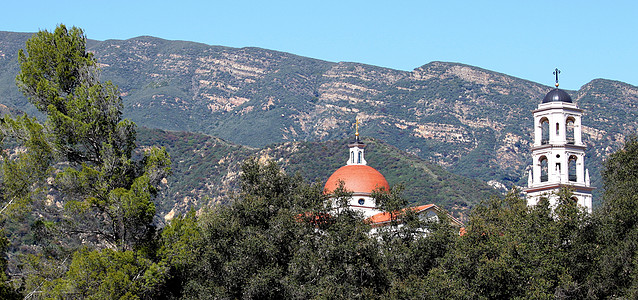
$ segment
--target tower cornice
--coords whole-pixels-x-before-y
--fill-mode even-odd
[[[588,186],[573,182],[568,183],[570,184],[562,183],[549,183],[542,185],[532,187],[524,188],[523,191],[527,193],[530,193],[544,191],[555,191],[558,189],[565,187],[570,188],[574,190],[574,192],[581,192],[590,193],[597,188]]]
[[[560,143],[562,144],[546,144],[538,146],[533,146],[531,147],[531,151],[535,152],[539,150],[552,149],[556,149],[577,150],[584,151],[588,148],[587,147],[586,145],[580,145],[564,143]]]
[[[579,108],[574,104],[570,103],[557,102],[553,102],[551,103],[547,103],[539,105],[538,109],[533,110],[534,115],[535,114],[546,111],[558,109],[563,110],[567,112],[579,113],[583,114],[583,110]]]
[[[351,148],[356,147],[361,148],[365,148],[366,146],[366,144],[365,143],[358,141],[353,142],[355,143],[348,144],[348,147]]]

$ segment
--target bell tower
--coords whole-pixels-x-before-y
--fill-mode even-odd
[[[528,206],[536,205],[542,197],[548,198],[551,206],[556,205],[557,198],[556,193],[563,186],[569,186],[574,190],[573,200],[588,211],[592,211],[592,192],[594,188],[590,186],[590,180],[588,171],[585,167],[585,154],[586,146],[582,140],[582,128],[581,121],[583,110],[578,108],[566,92],[558,88],[558,76],[560,72],[557,68],[554,73],[556,77],[556,87],[547,94],[539,105],[537,109],[533,111],[534,119],[534,142],[532,148],[533,163],[528,175],[528,186],[524,191],[527,195]]]

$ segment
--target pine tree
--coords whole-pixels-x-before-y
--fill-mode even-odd
[[[44,123],[26,115],[17,117],[5,116],[0,120],[3,140],[15,143],[24,150],[16,155],[4,155],[2,162],[2,194],[5,205],[3,211],[21,212],[15,208],[26,207],[34,211],[36,235],[41,239],[39,246],[45,251],[50,244],[59,251],[46,251],[26,259],[31,262],[22,264],[29,278],[25,279],[27,294],[43,289],[65,291],[71,295],[87,295],[91,293],[91,286],[101,286],[103,280],[95,277],[96,282],[74,281],[75,287],[68,289],[75,272],[81,272],[88,260],[97,263],[120,258],[126,261],[140,259],[130,264],[144,269],[150,265],[145,260],[152,255],[156,234],[153,222],[155,207],[153,200],[160,182],[170,171],[170,158],[165,150],[155,147],[135,153],[135,123],[122,118],[123,104],[116,87],[109,81],[100,82],[97,60],[86,50],[86,37],[81,29],[74,27],[69,30],[63,25],[59,25],[54,32],[41,31],[33,35],[26,43],[26,49],[19,52],[20,71],[16,78],[17,86],[46,119]],[[63,272],[66,266],[72,267],[67,274]],[[107,247],[116,253],[102,252]],[[71,259],[71,253],[80,249]],[[62,272],[49,272],[54,269]]]

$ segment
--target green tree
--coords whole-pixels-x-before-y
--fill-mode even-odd
[[[186,297],[199,298],[229,298],[274,299],[285,298],[287,290],[285,286],[284,278],[295,247],[307,229],[302,221],[307,208],[319,205],[325,200],[318,185],[306,185],[299,176],[289,176],[273,162],[262,164],[255,159],[249,159],[242,165],[241,184],[241,191],[233,196],[229,205],[217,206],[202,214],[195,225],[187,218],[170,225],[168,232],[163,233],[163,237],[172,242],[163,244],[161,252],[163,257],[169,260],[175,279],[172,283],[182,282],[180,289]],[[197,236],[185,240],[186,236]]]
[[[345,191],[342,184],[330,195],[331,201],[324,200],[324,203],[336,203],[336,209],[332,209],[314,212],[315,215],[329,212],[329,218],[319,224],[313,223],[303,223],[305,229],[304,234],[295,248],[294,255],[289,265],[286,279],[289,297],[296,299],[331,299],[344,298],[349,299],[376,298],[383,294],[388,285],[387,274],[383,268],[381,254],[377,239],[370,234],[370,225],[365,222],[362,214],[351,209],[347,204],[352,194]]]
[[[135,146],[135,124],[122,118],[122,101],[115,86],[109,81],[101,84],[96,61],[91,53],[86,52],[86,38],[82,30],[74,27],[70,31],[63,25],[59,25],[54,32],[40,31],[26,42],[26,51],[19,52],[20,72],[16,79],[18,86],[36,108],[45,114],[47,118],[42,131],[58,165],[64,168],[55,177],[54,187],[60,191],[65,203],[65,216],[74,216],[65,220],[73,227],[68,232],[80,233],[94,238],[95,243],[107,243],[120,249],[130,249],[146,237],[155,212],[152,200],[159,182],[169,171],[170,159],[163,149],[152,148],[144,153],[140,160],[132,159]],[[12,123],[5,116],[6,124]],[[13,131],[20,126],[12,126]]]
[[[25,151],[12,155],[2,154],[2,195],[5,205],[1,212],[20,207],[28,207],[34,210],[36,221],[33,227],[42,245],[54,245],[61,250],[27,257],[23,266],[31,266],[25,287],[27,293],[37,292],[42,288],[62,291],[66,298],[76,294],[75,289],[90,294],[90,288],[68,288],[70,283],[82,283],[73,273],[94,262],[101,266],[95,271],[100,273],[101,268],[113,268],[100,265],[99,260],[124,259],[123,269],[132,264],[144,272],[154,265],[143,261],[154,255],[157,234],[153,224],[155,209],[153,200],[160,182],[170,171],[170,159],[165,150],[155,147],[135,152],[135,123],[122,118],[123,105],[116,88],[110,81],[102,83],[99,79],[98,65],[92,54],[86,51],[86,37],[81,29],[74,27],[69,30],[63,25],[59,25],[54,32],[41,31],[33,35],[26,43],[26,49],[19,52],[20,71],[16,78],[17,85],[29,100],[47,118],[43,124],[27,116],[4,116],[0,121],[3,140],[15,143]],[[85,281],[85,286],[101,286],[105,282],[118,279],[92,276],[93,282]],[[70,260],[69,268],[62,278],[55,279],[62,273],[47,271],[48,266],[61,264],[63,271]],[[82,252],[69,256],[80,244],[84,244]],[[121,270],[106,272],[118,278]],[[114,253],[99,251],[106,248],[117,249]],[[130,285],[121,283],[117,290]]]
[[[264,299],[350,298],[379,297],[387,286],[386,275],[382,267],[377,240],[369,235],[370,226],[364,222],[362,216],[346,207],[335,210],[322,190],[322,185],[304,183],[301,177],[288,175],[272,162],[261,163],[254,159],[249,159],[242,166],[241,191],[232,197],[232,202],[228,205],[214,207],[197,217],[192,213],[171,223],[163,232],[159,257],[170,267],[167,283],[180,296],[187,298],[231,298]],[[349,194],[340,190],[337,196],[340,200],[349,198]]]
[[[638,139],[635,135],[627,138],[623,148],[609,156],[605,163],[602,175],[604,182],[604,201],[599,209],[594,212],[596,224],[596,263],[589,273],[588,294],[593,298],[634,298],[638,297],[638,247]]]
[[[2,207],[0,211],[0,217],[3,222],[12,217],[18,216],[22,213],[27,212],[31,209],[30,204],[36,199],[44,198],[44,193],[47,188],[45,180],[51,173],[51,164],[53,160],[52,149],[47,141],[43,126],[33,119],[23,115],[14,119],[7,117],[0,119],[0,134],[2,142],[11,141],[23,145],[24,149],[17,149],[12,155],[4,151],[0,154],[2,158],[0,183],[2,188]]]
[[[377,192],[373,193],[378,208],[384,211],[390,215],[390,225],[374,229],[379,246],[383,267],[388,272],[389,287],[385,296],[394,299],[407,299],[418,298],[423,295],[422,287],[425,283],[423,279],[431,269],[437,266],[440,260],[451,248],[458,237],[460,228],[453,227],[448,216],[444,211],[438,213],[436,217],[417,214],[415,207],[408,206],[409,204],[401,195],[403,187],[399,185],[391,188],[390,192]]]
[[[585,288],[582,283],[577,281],[578,271],[573,265],[581,256],[579,252],[581,248],[574,245],[578,240],[588,219],[588,215],[576,206],[569,191],[560,191],[557,207],[551,208],[547,199],[532,207],[527,207],[525,198],[520,198],[518,190],[513,190],[503,199],[495,198],[476,208],[472,212],[466,234],[458,239],[453,249],[444,258],[440,266],[432,270],[426,280],[427,285],[433,287],[426,295],[430,298],[483,299],[502,299],[517,298],[548,299],[569,297],[576,290]]]
[[[195,211],[191,210],[189,213],[175,218],[162,230],[160,241],[160,246],[157,255],[160,261],[159,264],[167,265],[167,273],[163,284],[155,296],[168,299],[181,297],[186,290],[197,290],[196,286],[200,283],[193,279],[195,273],[192,267],[200,265],[204,258],[202,255],[201,247],[204,243],[203,236],[203,228],[200,223]]]
[[[163,264],[155,264],[145,257],[133,251],[117,251],[109,249],[95,250],[83,249],[75,252],[68,270],[63,277],[50,282],[45,282],[41,296],[45,298],[66,299],[154,299],[163,282],[166,271]]]
[[[22,299],[23,297],[15,287],[11,284],[9,275],[6,273],[7,267],[7,260],[4,256],[0,258],[0,299]],[[7,249],[9,242],[4,236],[5,232],[0,230],[0,253],[5,253]]]

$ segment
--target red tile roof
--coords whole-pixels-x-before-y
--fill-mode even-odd
[[[379,213],[372,216],[367,219],[372,225],[390,222],[391,218],[391,214],[388,212],[381,212],[383,213]],[[405,208],[398,212],[399,216],[405,211],[408,209],[413,209],[417,214],[423,211],[435,206],[434,204],[428,204],[426,205],[421,205],[421,206]]]
[[[388,212],[384,212],[373,215],[366,220],[374,227],[384,226],[391,221],[391,214]],[[414,210],[416,214],[418,214],[424,211],[431,209],[435,209],[437,212],[442,210],[434,204],[427,204],[423,205],[414,207],[410,207],[402,209],[398,212],[398,219],[406,210],[410,209]],[[464,224],[455,218],[448,214],[448,216],[453,224],[460,226]]]

